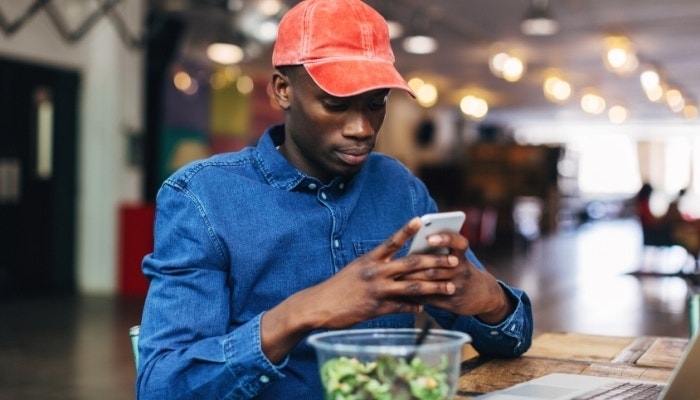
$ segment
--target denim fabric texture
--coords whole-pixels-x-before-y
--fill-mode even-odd
[[[359,173],[350,179],[338,178],[326,185],[294,168],[274,149],[283,139],[283,126],[274,126],[267,130],[256,146],[194,162],[174,173],[162,186],[157,197],[154,251],[143,260],[143,272],[151,282],[141,322],[139,346],[140,364],[136,387],[138,399],[323,399],[314,350],[303,340],[279,366],[271,363],[261,351],[260,323],[263,313],[294,293],[326,280],[350,262],[378,245],[414,216],[436,211],[436,205],[423,184],[400,163],[382,154],[372,153]],[[515,313],[498,326],[487,325],[472,317],[459,316],[440,310],[428,310],[444,328],[462,330],[472,335],[475,348],[482,353],[499,356],[517,356],[529,348],[532,319],[529,299],[523,292],[500,283],[517,302]],[[401,313],[368,321],[357,327],[413,327],[415,316]],[[484,268],[470,251],[466,255],[480,268]],[[406,255],[407,245],[399,255]]]

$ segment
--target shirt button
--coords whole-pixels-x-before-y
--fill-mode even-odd
[[[345,188],[345,183],[340,183],[339,185],[339,189],[342,190]]]
[[[269,377],[265,375],[261,375],[259,379],[260,382],[263,383],[268,383],[270,379],[269,378]]]
[[[339,242],[336,238],[336,240],[334,240],[334,246],[335,248],[339,248]]]
[[[308,189],[313,190],[317,188],[317,185],[315,183],[311,183],[308,185]]]
[[[499,334],[499,331],[493,330],[495,331],[491,331],[490,334],[494,336]]]
[[[326,200],[327,196],[325,192],[321,192],[321,198],[324,200]]]

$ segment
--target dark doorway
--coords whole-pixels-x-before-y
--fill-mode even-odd
[[[75,292],[75,236],[77,107],[80,75],[76,72],[0,58],[0,297]]]

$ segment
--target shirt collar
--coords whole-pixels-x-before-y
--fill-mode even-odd
[[[273,126],[267,129],[259,141],[256,150],[256,160],[264,177],[271,186],[280,188],[286,190],[292,190],[301,185],[307,188],[309,184],[314,183],[319,187],[323,185],[320,181],[301,172],[287,161],[276,148],[284,142],[284,124]]]
[[[270,126],[259,140],[256,150],[256,159],[262,174],[271,186],[277,187],[287,190],[293,190],[300,186],[307,188],[319,188],[325,186],[322,182],[315,178],[309,176],[300,171],[288,162],[276,148],[284,142],[284,124]],[[340,177],[336,177],[327,185],[334,187],[338,186],[341,190],[348,184],[348,180]]]

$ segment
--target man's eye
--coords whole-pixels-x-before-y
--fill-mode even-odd
[[[324,106],[328,109],[334,111],[339,111],[344,110],[348,108],[348,104],[344,102],[328,101],[324,101]]]
[[[383,98],[375,100],[370,103],[370,108],[374,110],[377,110],[385,108],[387,101],[387,97],[383,97]]]

